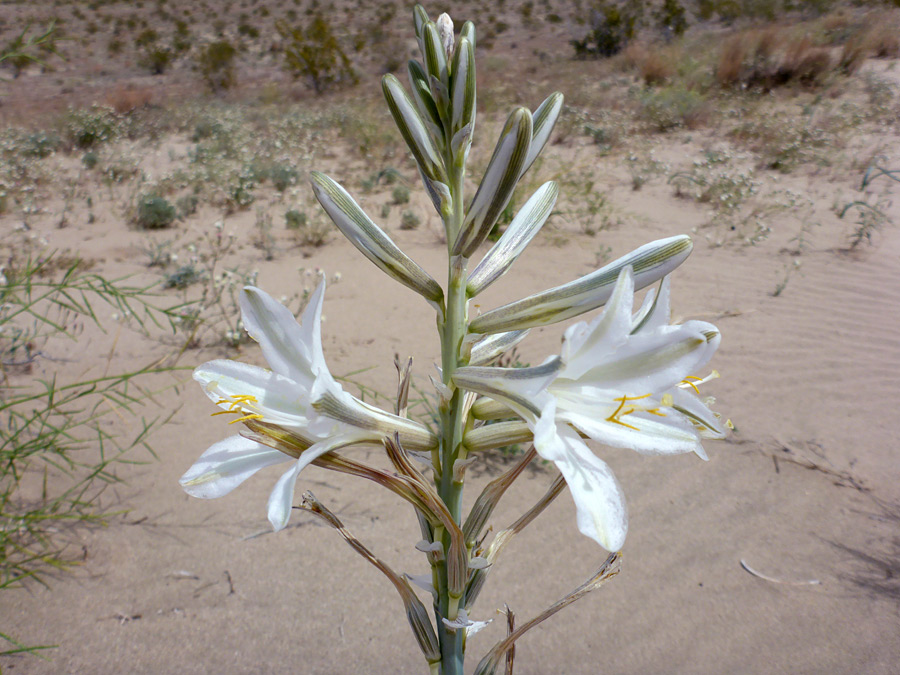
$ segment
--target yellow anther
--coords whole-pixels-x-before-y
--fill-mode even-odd
[[[247,420],[262,419],[265,417],[260,414],[251,413],[230,421],[229,424],[232,424],[245,421]]]
[[[228,410],[221,410],[211,414],[213,416],[228,414],[236,414],[241,416],[229,422],[231,424],[248,420],[258,419],[262,419],[264,415],[248,412],[248,408],[257,407],[258,400],[254,395],[235,395],[225,398],[220,398],[216,405],[227,406]]]
[[[662,407],[673,407],[674,401],[672,395],[666,392],[661,398],[660,402]]]

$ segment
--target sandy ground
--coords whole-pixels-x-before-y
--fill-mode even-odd
[[[629,499],[630,531],[619,577],[530,633],[518,645],[516,673],[896,673],[899,661],[900,485],[894,416],[900,359],[900,231],[890,226],[852,253],[844,250],[849,225],[828,215],[836,195],[859,179],[849,172],[836,187],[830,177],[801,172],[782,180],[811,198],[821,223],[783,293],[772,295],[791,257],[783,252],[799,229],[775,217],[772,235],[754,245],[726,240],[720,247],[716,230],[698,230],[694,254],[673,277],[673,314],[677,319],[700,318],[717,324],[725,337],[712,365],[724,376],[708,386],[718,408],[738,429],[727,441],[707,444],[709,463],[691,456],[646,459],[625,451],[595,448],[613,467]],[[74,572],[0,595],[3,623],[31,644],[58,644],[45,661],[23,656],[0,659],[4,673],[426,673],[392,587],[333,533],[300,513],[281,534],[269,534],[264,502],[279,472],[265,471],[224,499],[206,502],[189,498],[176,480],[208,445],[232,432],[192,381],[159,397],[160,412],[179,406],[176,416],[154,439],[160,461],[123,468],[126,483],[107,492],[106,502],[128,510],[105,528],[76,532],[85,560]],[[421,386],[439,355],[431,311],[417,296],[393,284],[336,235],[314,254],[289,248],[261,267],[259,285],[276,295],[289,291],[299,265],[343,274],[325,295],[324,346],[331,372],[346,373],[374,366],[357,378],[384,393],[394,390],[393,353],[414,356]],[[705,220],[703,206],[676,197],[661,180],[632,193],[626,171],[608,164],[603,186],[630,215],[626,223],[594,238],[576,232],[535,241],[509,275],[478,299],[483,309],[592,271],[601,243],[617,256],[651,239],[689,231]],[[502,618],[494,612],[506,602],[523,622],[589,577],[606,555],[576,531],[573,504],[565,494],[506,549],[473,615],[496,620],[468,643],[471,667],[503,634]],[[301,477],[298,490],[311,489],[369,547],[398,570],[421,574],[426,563],[412,547],[419,538],[411,509],[374,486],[310,467]],[[106,273],[147,273],[136,250],[141,236],[122,225],[99,231],[77,223],[58,231],[48,223],[43,232],[57,247],[88,251]],[[492,520],[495,530],[512,521],[547,488],[553,469],[539,467],[519,480]],[[392,232],[398,244],[440,280],[444,247],[428,226],[414,232]],[[167,345],[126,332],[117,337],[114,364],[128,366],[166,352]],[[521,347],[522,360],[534,363],[557,351],[563,326],[535,331]],[[98,336],[77,347],[83,360],[69,370],[78,376],[109,352],[110,337]],[[189,351],[182,362],[196,364],[225,353],[214,348]],[[261,364],[259,351],[248,345],[235,358]],[[238,229],[243,215],[226,221],[226,229]],[[672,141],[671,154],[688,152]],[[897,137],[882,139],[896,151]]]
[[[794,276],[782,296],[772,298],[774,241],[759,246],[711,247],[702,242],[673,280],[675,317],[711,319],[725,335],[713,364],[724,376],[712,385],[718,406],[739,428],[728,441],[708,444],[708,464],[694,457],[642,458],[623,451],[598,449],[614,468],[629,499],[631,526],[622,573],[607,586],[530,633],[519,645],[517,673],[671,672],[890,673],[898,663],[897,588],[889,577],[896,568],[900,495],[892,411],[897,385],[900,234],[890,228],[875,245],[850,256],[822,247],[804,256],[803,274]],[[170,398],[183,407],[155,439],[161,461],[127,469],[118,497],[129,512],[106,528],[82,533],[87,560],[74,574],[2,595],[3,617],[32,642],[59,644],[47,660],[6,658],[2,667],[10,673],[80,673],[423,672],[423,667],[391,587],[336,536],[301,514],[279,535],[266,534],[264,502],[277,473],[265,472],[223,500],[204,502],[186,497],[176,480],[207,445],[230,432],[191,383]],[[413,353],[421,378],[437,355],[428,309],[412,294],[395,288],[338,239],[316,253],[316,264],[344,275],[326,294],[325,350],[331,369],[338,373],[376,365],[365,377],[390,391],[392,352]],[[604,554],[576,532],[571,501],[562,497],[512,545],[500,561],[475,615],[488,619],[504,601],[524,620],[590,576]],[[411,547],[418,537],[410,510],[376,488],[311,468],[299,481],[339,514],[354,533],[397,568],[417,573],[425,564]],[[590,270],[594,260],[583,240],[557,246],[537,243],[482,304],[491,304]],[[633,195],[630,205],[650,218],[607,239],[617,253],[673,230],[692,206],[653,191]],[[552,476],[549,468],[520,479],[493,522],[501,527],[541,494]],[[424,232],[404,235],[409,254],[437,274],[443,247]],[[536,332],[522,350],[532,360],[555,350],[561,332],[556,327]],[[289,254],[265,269],[259,283],[277,292],[279,278],[298,263]],[[503,634],[500,620],[469,643],[475,657]],[[147,345],[119,340],[121,361],[138,360]],[[259,353],[249,346],[240,357],[259,363]],[[758,578],[740,566],[742,562],[772,579]]]

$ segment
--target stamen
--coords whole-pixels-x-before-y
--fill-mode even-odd
[[[621,425],[639,432],[639,428],[622,421],[619,417],[631,414],[640,409],[635,406],[630,406],[625,411],[625,403],[632,401],[641,400],[649,397],[653,394],[649,393],[641,396],[630,396],[624,395],[613,400],[619,401],[619,407],[605,420],[607,421]]]
[[[229,422],[229,424],[250,420],[263,419],[264,415],[247,411],[250,408],[258,408],[258,401],[255,396],[247,394],[240,394],[221,399],[216,404],[221,406],[228,405],[228,410],[221,410],[210,414],[213,416],[228,414],[236,414],[241,416]]]
[[[247,420],[262,419],[265,417],[260,414],[251,413],[230,421],[229,424],[232,424],[245,421]]]
[[[678,386],[682,388],[692,387],[699,396],[700,392],[698,386],[721,376],[716,370],[712,370],[711,373],[704,378],[700,378],[696,376],[687,376]]]

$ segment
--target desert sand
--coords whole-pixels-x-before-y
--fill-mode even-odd
[[[700,318],[718,325],[724,340],[711,365],[723,375],[703,390],[736,428],[725,441],[706,443],[708,463],[694,456],[644,457],[622,450],[591,446],[612,466],[625,491],[631,521],[619,576],[525,636],[517,646],[516,673],[897,673],[899,663],[900,467],[897,458],[898,425],[894,416],[900,360],[900,230],[890,223],[852,251],[847,245],[850,223],[835,216],[833,205],[854,196],[861,172],[848,165],[827,170],[804,166],[789,175],[761,172],[764,191],[789,188],[811,200],[808,213],[778,212],[767,219],[771,232],[750,242],[710,223],[708,205],[681,197],[660,177],[634,190],[623,152],[601,157],[588,139],[549,145],[542,173],[590,166],[618,217],[593,236],[559,216],[500,282],[478,299],[478,312],[595,270],[601,248],[611,260],[652,239],[685,232],[694,236],[694,252],[672,277],[673,320]],[[309,515],[297,511],[286,531],[271,534],[264,506],[279,469],[263,471],[225,498],[205,502],[186,496],[177,479],[210,444],[233,433],[186,371],[166,375],[146,414],[176,414],[151,440],[159,459],[118,468],[124,483],[109,487],[101,499],[117,511],[107,525],[66,533],[80,563],[75,568],[0,594],[3,624],[29,643],[58,645],[42,659],[22,655],[0,659],[6,673],[426,673],[395,592],[382,576]],[[282,227],[274,259],[266,262],[253,244],[252,210],[226,215],[202,210],[185,227],[185,241],[209,231],[216,220],[237,240],[230,259],[257,261],[259,286],[276,296],[296,291],[299,266],[342,276],[325,293],[324,350],[330,368],[390,397],[395,387],[394,354],[414,357],[416,382],[424,391],[439,355],[431,309],[414,294],[392,283],[335,231],[321,248],[296,247]],[[467,644],[470,668],[504,634],[503,603],[523,622],[589,578],[607,554],[576,531],[574,505],[565,493],[503,553],[472,617],[495,621]],[[413,547],[419,537],[412,510],[377,486],[311,467],[299,479],[298,492],[309,488],[374,552],[399,571],[423,573],[427,563]],[[94,224],[76,210],[61,230],[52,208],[30,221],[31,233],[53,249],[77,252],[95,262],[92,271],[156,282],[139,251],[148,236],[120,221],[120,213],[98,207]],[[87,328],[78,343],[55,346],[68,377],[139,365],[171,354],[176,337],[113,329],[104,334]],[[411,231],[388,227],[397,244],[439,280],[446,250],[412,172],[407,172],[424,225]],[[683,166],[725,142],[712,128],[653,137],[654,156],[672,167]],[[495,531],[512,521],[542,494],[554,476],[553,467],[537,463],[512,488],[491,521]],[[862,155],[876,147],[895,169],[900,159],[897,125],[855,137],[846,155]],[[253,343],[235,349],[208,343],[180,355],[182,367],[224,357],[264,365]],[[533,364],[558,351],[564,324],[534,331],[518,350],[521,361]],[[182,135],[140,142],[148,164],[178,155],[191,143]],[[497,469],[494,463],[474,466],[468,504]],[[359,166],[338,152],[325,162],[335,179]],[[802,250],[795,243],[804,221],[817,222]],[[29,377],[47,377],[59,364],[44,360]],[[19,224],[15,213],[0,216],[4,233]],[[885,206],[892,221],[900,224],[900,201]],[[377,214],[376,198],[362,194],[359,201]],[[897,85],[897,70],[873,64]],[[378,462],[376,449],[362,449],[357,456]],[[900,189],[885,182],[887,199]]]

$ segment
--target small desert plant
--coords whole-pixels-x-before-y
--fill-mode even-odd
[[[656,18],[658,26],[668,35],[681,36],[687,28],[688,24],[684,7],[678,0],[664,0],[662,4],[658,9],[656,13]]]
[[[118,130],[118,121],[113,110],[107,107],[93,106],[88,109],[70,110],[68,114],[67,132],[70,139],[75,146],[81,149],[92,148],[115,137]]]
[[[702,122],[707,110],[706,99],[702,94],[679,84],[644,91],[639,95],[640,113],[641,117],[650,124],[655,131],[667,131],[680,127],[695,128]]]
[[[410,200],[410,191],[405,185],[397,185],[392,191],[392,198],[393,204],[398,205],[407,204]]]
[[[99,161],[99,156],[96,152],[90,151],[86,152],[82,158],[82,163],[86,169],[90,170],[94,169],[97,165]]]
[[[223,40],[209,44],[201,51],[197,61],[199,69],[204,80],[211,90],[215,92],[231,88],[235,84],[234,59],[237,50],[228,42]]]
[[[0,64],[10,66],[13,70],[16,79],[25,68],[32,63],[42,63],[41,56],[45,54],[59,54],[55,48],[59,37],[59,31],[53,21],[45,31],[29,36],[30,24],[26,24],[23,30],[4,48],[0,52]]]
[[[172,224],[176,217],[176,209],[169,201],[162,197],[149,195],[142,198],[139,203],[135,220],[137,226],[141,229],[160,229],[165,228]]]
[[[292,209],[285,213],[285,225],[286,229],[296,231],[306,227],[308,220],[307,213]]]
[[[839,218],[843,219],[852,209],[856,215],[855,227],[850,237],[850,248],[854,249],[864,241],[872,243],[874,233],[879,230],[886,224],[891,222],[888,212],[891,202],[884,194],[878,197],[874,204],[871,200],[872,193],[868,188],[873,181],[881,177],[900,183],[900,169],[889,170],[876,163],[868,167],[864,174],[860,187],[863,196],[846,204],[838,213]]]
[[[276,242],[272,232],[273,228],[273,220],[271,216],[264,207],[257,207],[256,212],[254,239],[254,246],[263,251],[265,260],[270,261],[275,258]]]
[[[285,67],[294,78],[306,78],[317,94],[323,93],[327,88],[341,84],[353,84],[358,80],[350,60],[334,35],[330,22],[318,13],[304,31],[303,27],[291,28],[282,21],[276,22],[276,28],[285,42],[284,49]]]
[[[179,218],[183,220],[187,217],[196,213],[199,203],[199,197],[195,194],[189,194],[179,197],[176,201],[175,206]]]
[[[575,50],[575,56],[580,59],[609,57],[619,53],[635,36],[643,17],[643,2],[630,2],[620,7],[613,4],[603,3],[591,12],[591,29],[582,40],[572,40],[571,43]]]
[[[832,68],[831,58],[827,49],[814,46],[809,37],[792,35],[786,31],[775,27],[765,29],[746,31],[733,35],[723,43],[716,71],[716,78],[721,86],[768,91],[776,87],[795,82],[805,85],[817,85]]]
[[[61,144],[61,140],[57,135],[47,132],[37,132],[29,134],[25,138],[22,150],[22,154],[28,157],[44,158],[49,156],[58,150]]]
[[[102,522],[113,514],[98,501],[106,486],[118,482],[115,466],[124,461],[135,462],[134,452],[143,449],[154,457],[148,438],[166,420],[145,418],[139,410],[152,396],[146,386],[146,377],[171,369],[149,366],[133,370],[68,381],[64,369],[40,381],[30,376],[34,366],[55,349],[59,340],[75,339],[64,327],[78,324],[77,319],[103,327],[97,311],[101,307],[112,308],[118,316],[129,318],[143,327],[148,320],[159,325],[170,320],[173,315],[150,304],[148,290],[83,272],[80,261],[51,256],[16,261],[15,257],[3,272],[0,312],[0,359],[3,376],[0,388],[0,590],[17,587],[30,580],[43,584],[46,571],[63,569],[75,563],[68,546],[72,526]],[[3,632],[0,637],[14,647],[0,654],[33,653],[46,647],[27,647]],[[110,422],[115,418],[135,420],[130,431],[117,434]]]
[[[137,63],[154,75],[162,75],[170,65],[173,59],[173,54],[168,48],[153,44],[145,48]]]
[[[418,228],[421,223],[420,217],[410,210],[405,210],[401,217],[400,230],[414,230]]]
[[[277,165],[272,167],[269,173],[269,177],[276,190],[283,192],[288,188],[296,184],[298,180],[298,172],[295,167],[288,165]]]

